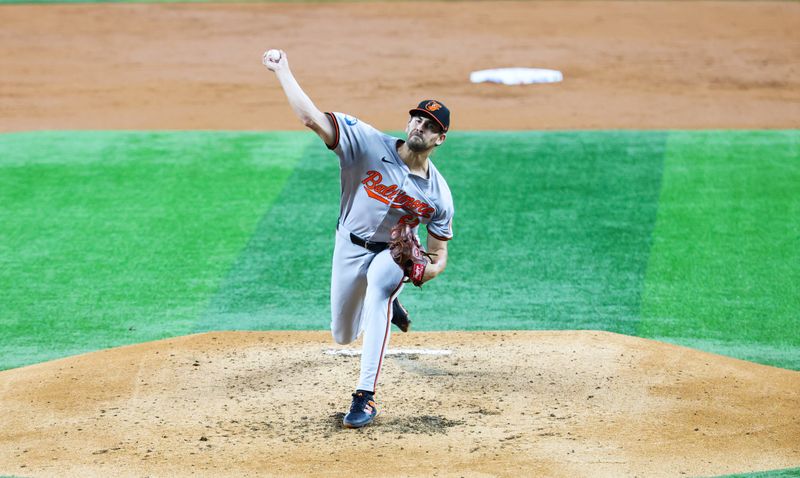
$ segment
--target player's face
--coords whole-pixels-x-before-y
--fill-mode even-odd
[[[422,116],[411,116],[406,129],[407,137],[407,144],[412,151],[417,152],[422,152],[433,148],[443,143],[445,139],[446,135],[438,124],[430,118]]]

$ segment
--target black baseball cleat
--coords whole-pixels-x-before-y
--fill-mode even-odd
[[[409,318],[408,311],[400,304],[397,298],[392,302],[393,312],[393,316],[391,322],[395,325],[403,332],[407,332],[410,328],[411,324],[411,320]]]
[[[374,394],[362,391],[358,391],[352,394],[353,398],[349,412],[344,416],[343,425],[346,428],[360,428],[370,424],[378,414],[377,405],[374,400]]]

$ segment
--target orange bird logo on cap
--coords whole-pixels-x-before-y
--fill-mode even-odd
[[[443,106],[439,103],[435,101],[430,101],[425,106],[426,110],[433,112],[439,110]]]

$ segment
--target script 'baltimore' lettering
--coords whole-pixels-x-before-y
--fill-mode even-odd
[[[429,218],[434,213],[435,209],[425,202],[419,200],[407,194],[396,185],[387,185],[382,183],[382,175],[379,171],[369,170],[365,178],[361,181],[367,194],[372,198],[382,202],[388,205],[392,208],[402,208],[420,217]]]

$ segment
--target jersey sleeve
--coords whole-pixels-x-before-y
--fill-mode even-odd
[[[454,212],[454,207],[451,201],[441,209],[441,211],[438,210],[430,222],[427,226],[427,230],[429,235],[441,241],[448,241],[453,238],[452,223]]]
[[[368,124],[363,122],[352,116],[337,112],[329,112],[325,114],[330,118],[336,134],[332,145],[327,145],[329,149],[335,152],[340,159],[340,163],[343,168],[352,164],[362,156],[362,152],[370,138],[379,133],[373,127]]]

